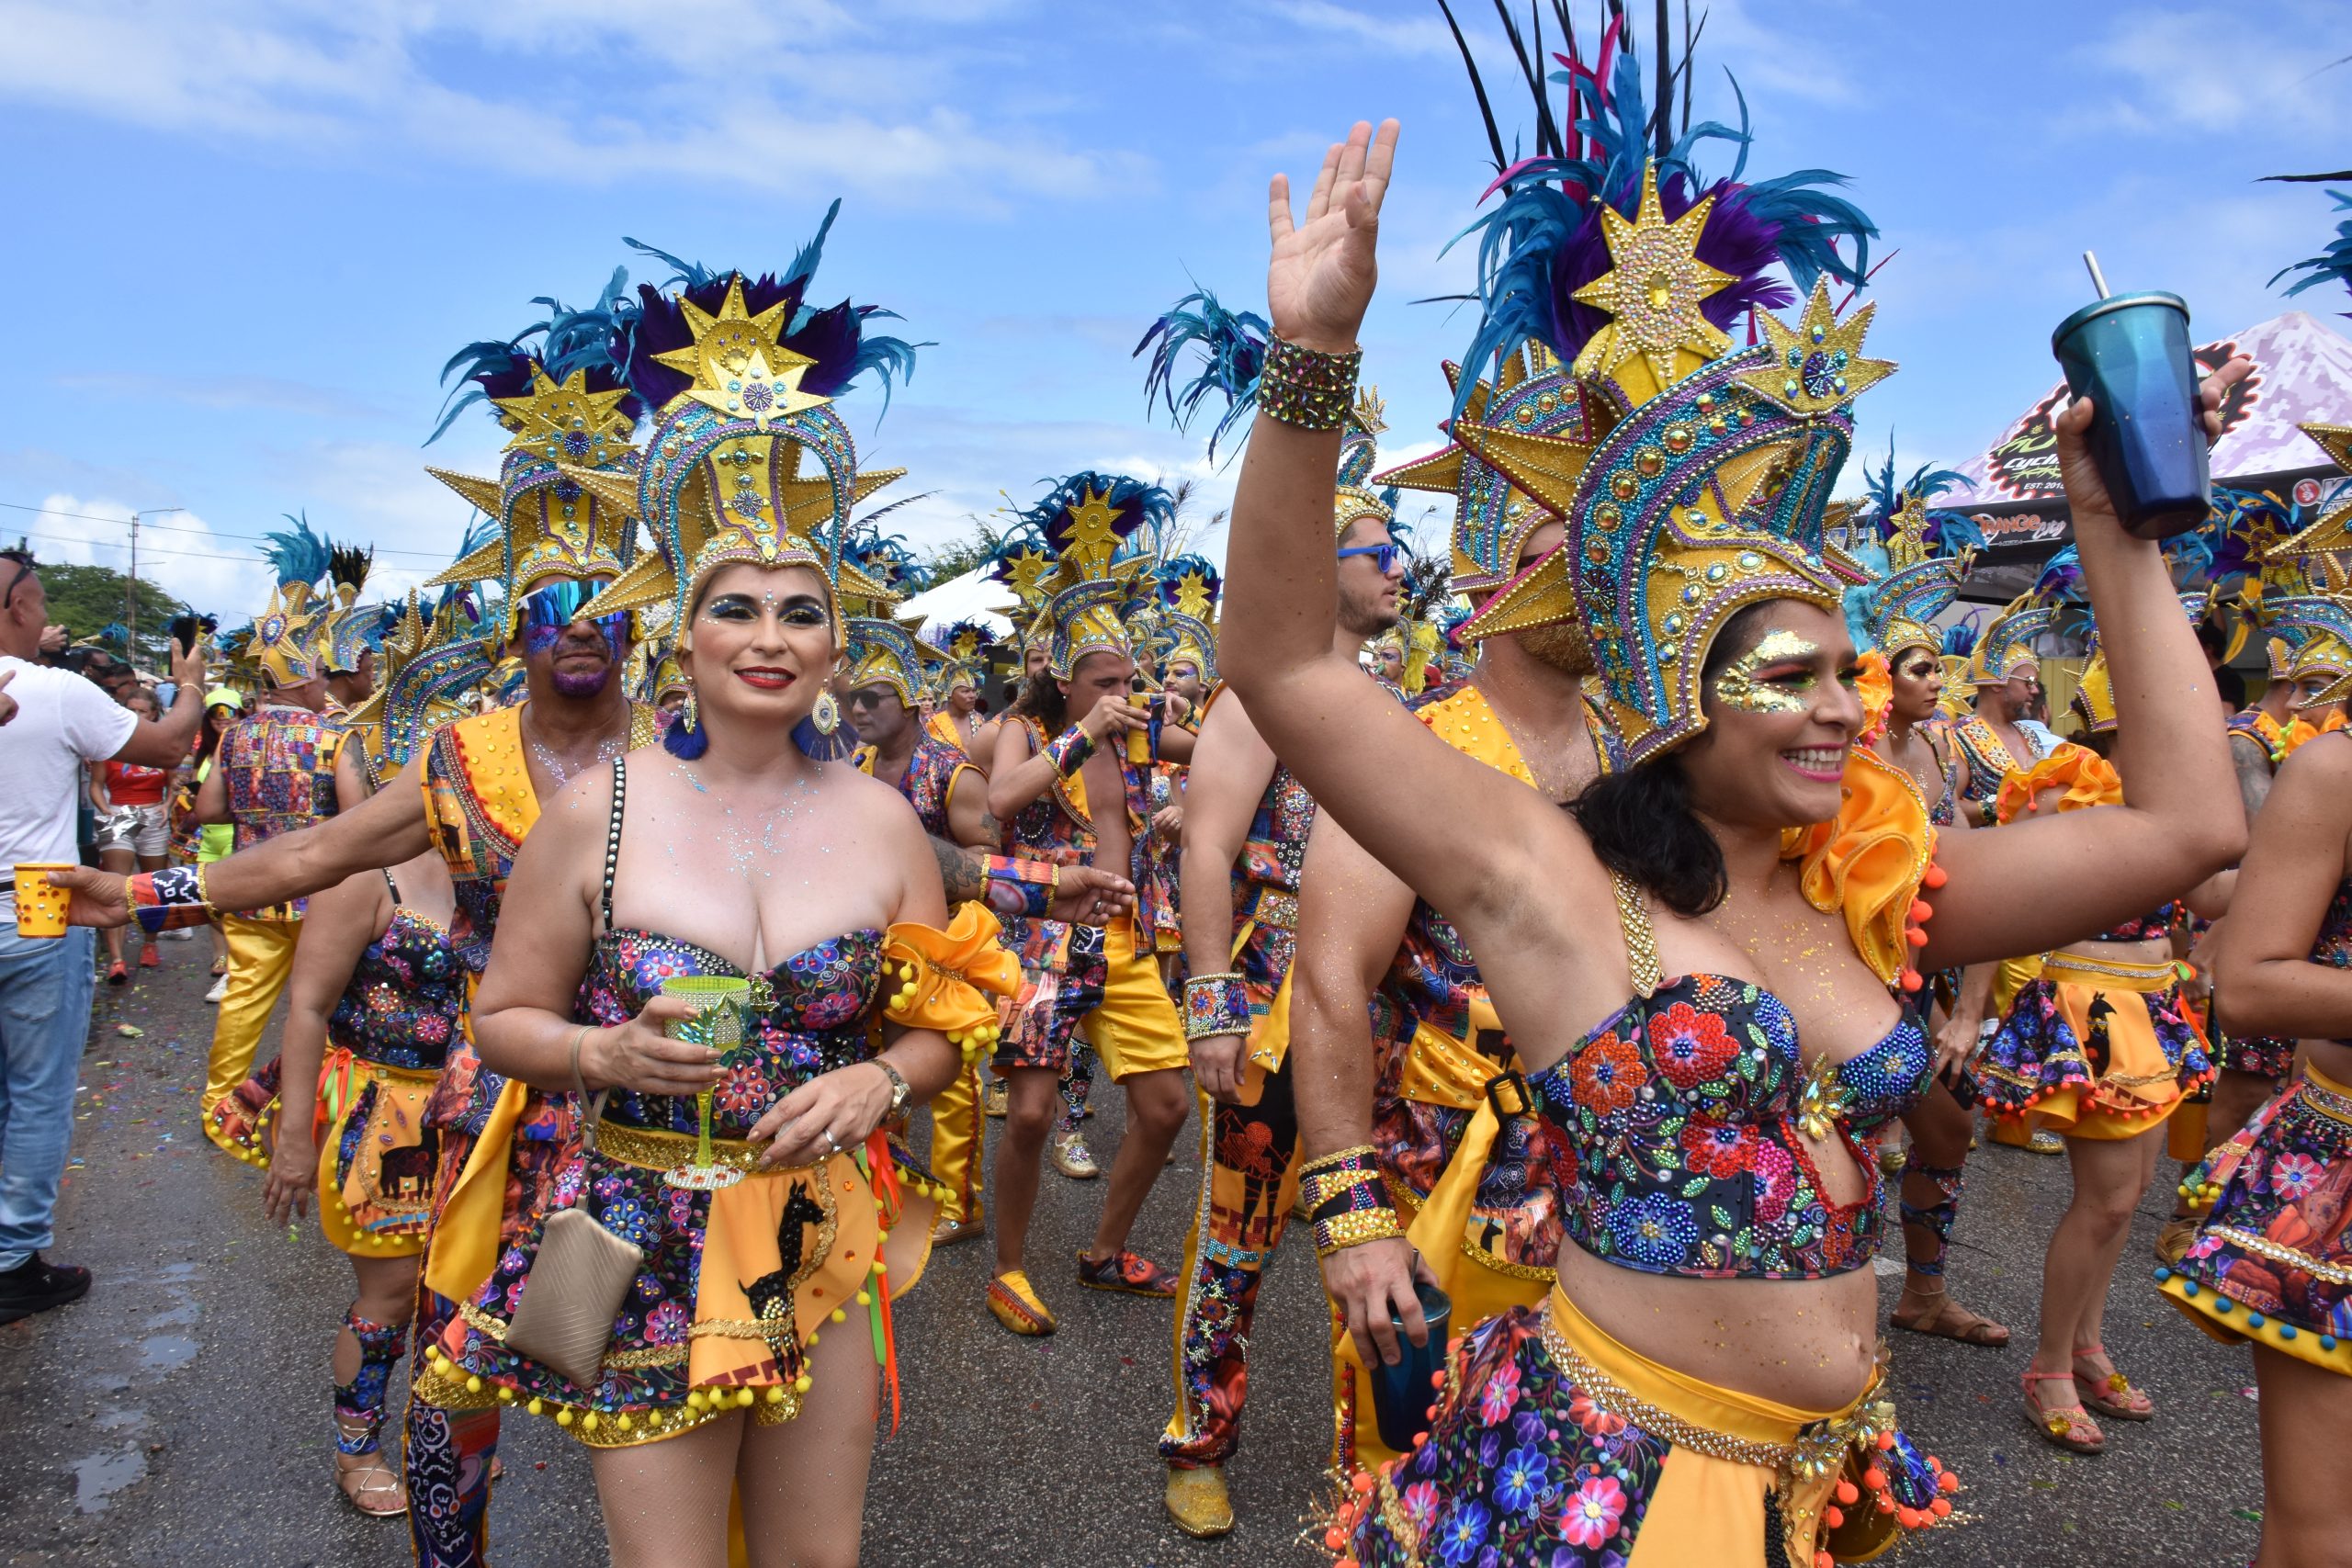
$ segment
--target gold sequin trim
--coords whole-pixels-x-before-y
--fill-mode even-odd
[[[696,1157],[697,1141],[694,1136],[642,1128],[602,1119],[596,1130],[596,1153],[640,1168],[663,1172]],[[713,1138],[710,1145],[712,1164],[749,1173],[756,1168],[762,1146],[746,1141]]]
[[[501,1404],[494,1386],[485,1379],[480,1391],[469,1391],[463,1378],[446,1375],[429,1362],[413,1370],[411,1385],[413,1397],[424,1404],[445,1410],[468,1411],[496,1407]]]
[[[718,1319],[696,1320],[690,1327],[691,1337],[712,1337],[772,1342],[781,1337],[781,1331],[790,1331],[791,1322],[782,1317],[773,1321]]]
[[[2216,1226],[2200,1233],[2310,1275],[2319,1280],[2339,1286],[2352,1286],[2352,1268],[2326,1263],[2312,1256],[2250,1232],[2234,1227]]]
[[[689,1357],[685,1347],[668,1346],[607,1352],[601,1364],[607,1370],[634,1371],[656,1369],[684,1364]]]
[[[1657,950],[1653,925],[1648,916],[1643,896],[1630,878],[1613,870],[1610,874],[1626,943],[1629,976],[1634,992],[1645,1000],[1653,996],[1664,981]]]

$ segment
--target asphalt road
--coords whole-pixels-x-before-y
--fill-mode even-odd
[[[332,1489],[328,1354],[351,1285],[347,1267],[311,1226],[291,1237],[261,1219],[258,1173],[211,1149],[197,1130],[195,1105],[210,1031],[201,941],[164,944],[166,970],[100,998],[78,1099],[75,1157],[52,1256],[94,1268],[97,1285],[83,1303],[0,1329],[0,1568],[233,1563],[268,1568],[391,1568],[410,1562],[404,1526],[359,1518]],[[899,1318],[907,1399],[902,1430],[879,1446],[866,1507],[865,1562],[888,1565],[1312,1565],[1325,1557],[1300,1543],[1327,1449],[1328,1377],[1318,1277],[1304,1236],[1283,1249],[1263,1288],[1244,1449],[1229,1473],[1240,1527],[1222,1542],[1191,1542],[1165,1522],[1154,1439],[1169,1411],[1170,1305],[1080,1291],[1062,1263],[1090,1234],[1102,1187],[1047,1174],[1037,1215],[1033,1269],[1062,1325],[1052,1339],[1017,1341],[981,1305],[990,1253],[979,1241],[938,1253]],[[1898,1396],[1907,1429],[1963,1476],[1966,1525],[1907,1545],[1910,1565],[2243,1565],[2254,1554],[2261,1501],[2250,1364],[2182,1323],[2147,1280],[2162,1191],[2144,1201],[2109,1314],[2108,1345],[2160,1406],[2152,1424],[2109,1423],[2109,1452],[2082,1461],[2048,1449],[2025,1426],[2017,1382],[2027,1356],[1895,1335]],[[2064,1201],[2064,1163],[1990,1145],[1973,1157],[1951,1275],[1961,1298],[2022,1331],[2030,1325],[2042,1248]],[[492,1507],[492,1559],[502,1568],[601,1562],[603,1540],[582,1452],[550,1423],[515,1415],[501,1449],[508,1470]],[[1159,1184],[1136,1230],[1143,1250],[1173,1262],[1198,1162],[1190,1148]],[[1120,1124],[1116,1092],[1100,1094],[1093,1142],[1106,1166]]]

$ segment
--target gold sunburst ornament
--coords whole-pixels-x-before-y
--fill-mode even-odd
[[[1655,384],[1632,400],[1637,403],[1729,348],[1729,338],[1701,314],[1700,303],[1735,279],[1732,276],[1698,260],[1695,254],[1714,198],[1703,197],[1672,223],[1663,219],[1655,165],[1645,165],[1637,218],[1629,221],[1604,202],[1599,211],[1613,270],[1577,289],[1573,299],[1608,312],[1611,318],[1578,352],[1573,369],[1578,378],[1614,377],[1627,362],[1638,360],[1646,367]]]
[[[686,395],[726,416],[750,420],[757,430],[766,431],[770,422],[831,400],[799,389],[799,383],[815,360],[781,344],[779,339],[789,324],[790,302],[780,302],[754,315],[746,310],[741,274],[732,276],[718,313],[714,316],[681,297],[680,312],[694,337],[692,345],[655,355],[655,362],[695,378]]]
[[[1828,280],[1818,278],[1795,330],[1767,311],[1755,313],[1772,353],[1771,364],[1742,374],[1738,378],[1764,397],[1802,418],[1811,418],[1846,405],[1860,393],[1895,371],[1894,362],[1863,357],[1861,348],[1875,306],[1866,303],[1839,322],[1829,299]]]

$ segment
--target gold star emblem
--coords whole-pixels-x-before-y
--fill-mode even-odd
[[[695,377],[686,395],[730,417],[751,420],[760,429],[799,411],[831,400],[799,389],[799,382],[815,359],[780,344],[788,306],[782,301],[755,315],[747,312],[741,274],[732,275],[720,310],[715,317],[682,297],[679,309],[695,338],[693,345],[655,355],[656,362]]]
[[[1736,378],[1770,400],[1801,417],[1808,418],[1844,405],[1895,370],[1895,363],[1863,357],[1860,352],[1875,307],[1866,304],[1838,323],[1829,300],[1826,276],[1816,279],[1815,289],[1793,332],[1767,311],[1757,313],[1772,355],[1769,364]]]
[[[559,385],[535,362],[531,367],[533,388],[527,394],[493,400],[513,434],[508,449],[537,452],[548,459],[603,468],[616,460],[629,446],[630,423],[617,410],[628,394],[624,388],[602,393],[587,389],[584,369],[576,369]]]
[[[1197,620],[1205,620],[1211,607],[1211,604],[1205,578],[1198,570],[1190,570],[1178,579],[1175,607],[1179,613]]]
[[[1107,502],[1108,491],[1098,492],[1090,490],[1084,492],[1081,502],[1065,509],[1069,521],[1068,554],[1092,560],[1099,568],[1117,547],[1116,513]]]
[[[1600,210],[1613,270],[1577,289],[1573,299],[1607,311],[1611,318],[1579,352],[1573,369],[1578,377],[1606,377],[1636,356],[1645,363],[1659,390],[1679,379],[1678,356],[1688,353],[1702,363],[1729,347],[1729,338],[1702,316],[1699,304],[1733,280],[1733,276],[1696,260],[1695,252],[1714,198],[1703,197],[1671,224],[1664,220],[1653,164],[1645,167],[1637,219],[1629,221],[1604,202]]]

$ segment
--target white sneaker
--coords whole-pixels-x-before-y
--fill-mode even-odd
[[[192,928],[181,927],[168,930],[160,934],[165,940],[184,942],[193,940],[195,932]]]
[[[225,998],[229,979],[228,976],[224,975],[216,978],[211,986],[205,994],[204,1000],[209,1003],[220,1004]]]

